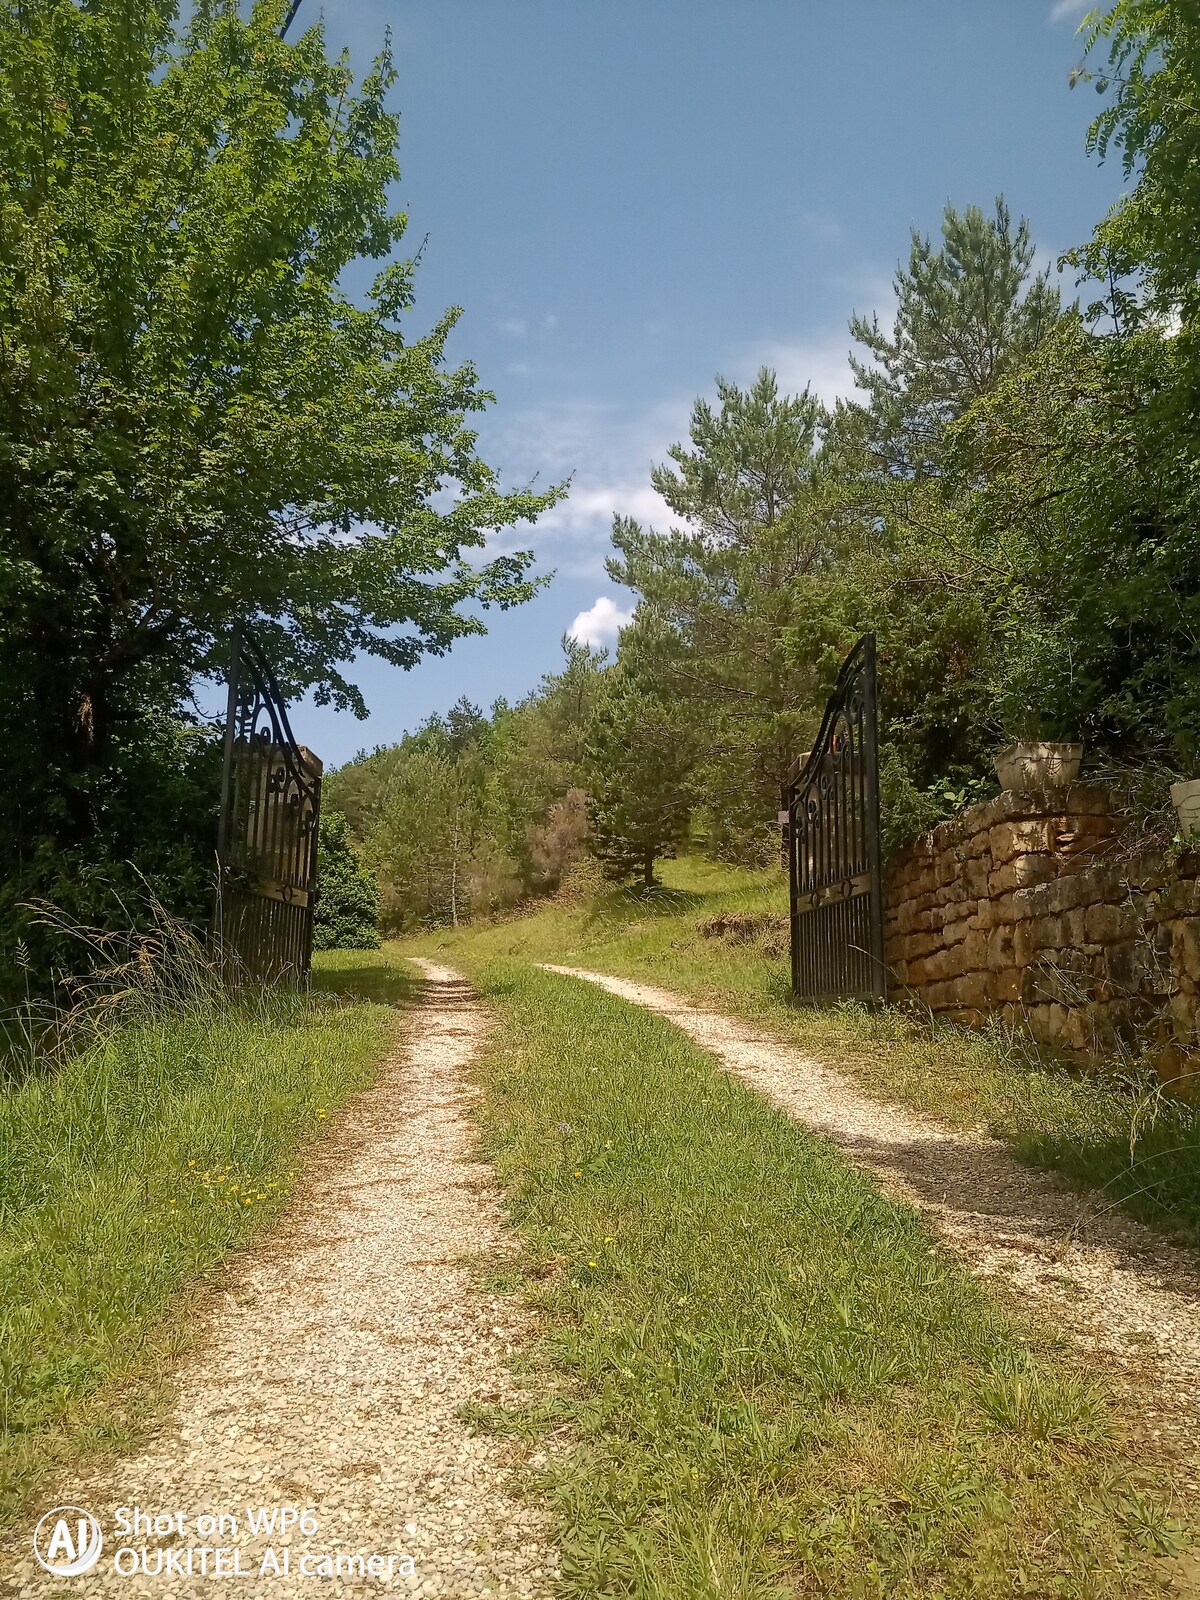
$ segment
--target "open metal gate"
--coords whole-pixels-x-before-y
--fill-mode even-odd
[[[815,1003],[848,997],[879,1003],[886,995],[883,955],[876,694],[875,635],[864,636],[842,666],[813,748],[794,765],[787,784],[787,817],[793,995],[798,1000]]]
[[[215,918],[216,943],[237,971],[256,978],[306,983],[311,964],[322,762],[293,738],[281,692],[258,644],[247,628],[235,629],[232,647],[218,839],[218,878]]]

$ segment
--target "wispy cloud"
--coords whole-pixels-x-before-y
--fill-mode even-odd
[[[524,338],[528,332],[528,324],[526,318],[514,316],[501,319],[496,325],[499,332],[506,336],[514,338]]]
[[[825,405],[831,409],[839,398],[846,398],[854,392],[854,382],[847,358],[853,342],[848,331],[811,340],[767,340],[748,347],[728,372],[729,377],[740,383],[747,382],[762,366],[775,370],[781,391],[792,394],[800,393],[806,386]]]
[[[543,564],[574,578],[602,578],[614,515],[621,514],[658,527],[667,527],[672,513],[650,485],[651,465],[664,459],[670,443],[686,434],[692,397],[683,395],[630,410],[580,397],[553,405],[510,411],[499,430],[484,441],[482,454],[494,463],[503,465],[506,484],[513,485],[536,471],[538,487],[571,478],[569,496],[540,517],[534,526],[507,530],[488,547],[492,552],[533,547]]]
[[[834,218],[825,213],[805,209],[801,218],[805,230],[818,242],[828,244],[839,243],[845,238],[845,232],[841,224]]]
[[[686,439],[695,394],[677,390],[641,407],[625,408],[580,397],[549,405],[514,410],[500,417],[481,442],[484,458],[503,468],[505,484],[513,486],[537,474],[536,487],[571,478],[569,495],[530,526],[505,530],[488,544],[492,554],[533,547],[542,566],[576,579],[602,580],[611,546],[612,518],[621,514],[663,532],[679,521],[650,484],[651,467],[666,460],[671,443]],[[807,385],[827,407],[855,391],[847,357],[851,342],[848,330],[806,339],[765,340],[732,348],[715,365],[726,377],[744,386],[764,364],[777,372],[783,392],[798,393]]]
[[[1051,9],[1049,19],[1051,23],[1058,23],[1070,20],[1077,21],[1083,17],[1090,9],[1094,9],[1096,0],[1056,0]]]
[[[633,608],[622,610],[610,596],[599,596],[590,608],[578,614],[568,629],[568,635],[577,642],[594,648],[610,646],[615,643],[619,631],[633,620]]]

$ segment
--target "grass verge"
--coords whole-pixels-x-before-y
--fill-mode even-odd
[[[1065,1369],[1053,1350],[998,1312],[983,1290],[936,1248],[916,1214],[890,1202],[828,1147],[761,1101],[664,1020],[580,983],[509,963],[487,963],[472,974],[504,1020],[486,1058],[483,1141],[511,1193],[513,1214],[528,1244],[531,1291],[544,1309],[551,1373],[543,1397],[523,1413],[493,1415],[493,1427],[536,1431],[566,1424],[577,1446],[548,1469],[561,1523],[566,1596],[636,1596],[640,1600],[764,1600],[769,1595],[1122,1597],[1155,1592],[1158,1562],[1177,1539],[1162,1500],[1121,1447],[1121,1425],[1103,1394]]]
[[[163,1368],[186,1338],[187,1290],[228,1252],[252,1238],[286,1199],[303,1147],[346,1096],[369,1081],[386,1046],[391,1010],[410,988],[408,976],[378,957],[340,953],[320,959],[316,991],[309,997],[281,991],[235,1000],[213,997],[183,1010],[147,1011],[107,1031],[61,1066],[0,1094],[0,1521],[12,1518],[47,1471],[73,1457],[127,1445],[158,1397]]]
[[[581,903],[551,902],[532,915],[454,932],[443,929],[397,948],[476,959],[513,958],[581,965],[670,987],[703,1003],[746,1017],[857,1078],[873,1095],[918,1109],[956,1127],[987,1132],[1007,1143],[1016,1157],[1028,1165],[1058,1172],[1082,1191],[1094,1190],[1100,1207],[1120,1207],[1191,1244],[1200,1243],[1200,1114],[1164,1095],[1150,1079],[1109,1072],[1081,1075],[1019,1035],[967,1030],[887,1009],[874,1013],[853,1005],[820,1012],[790,1004],[786,964],[769,938],[739,943],[701,933],[714,917],[779,918],[786,912],[786,885],[780,873],[757,873],[686,859],[663,865],[666,887],[651,897],[615,890]]]

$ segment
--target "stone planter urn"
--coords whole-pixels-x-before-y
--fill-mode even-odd
[[[1170,792],[1172,802],[1176,811],[1181,834],[1186,839],[1200,831],[1200,779],[1191,779],[1172,784]]]
[[[1026,792],[1069,785],[1078,779],[1083,751],[1083,743],[1018,741],[998,752],[994,759],[994,767],[1002,789],[1009,791]]]

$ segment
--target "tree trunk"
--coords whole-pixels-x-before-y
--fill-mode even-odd
[[[657,885],[653,873],[655,854],[652,850],[646,852],[643,859],[643,868],[644,886],[649,889]]]
[[[451,898],[452,926],[458,928],[457,887],[460,833],[459,814],[456,808],[455,815],[454,832],[452,852],[450,894]]]

